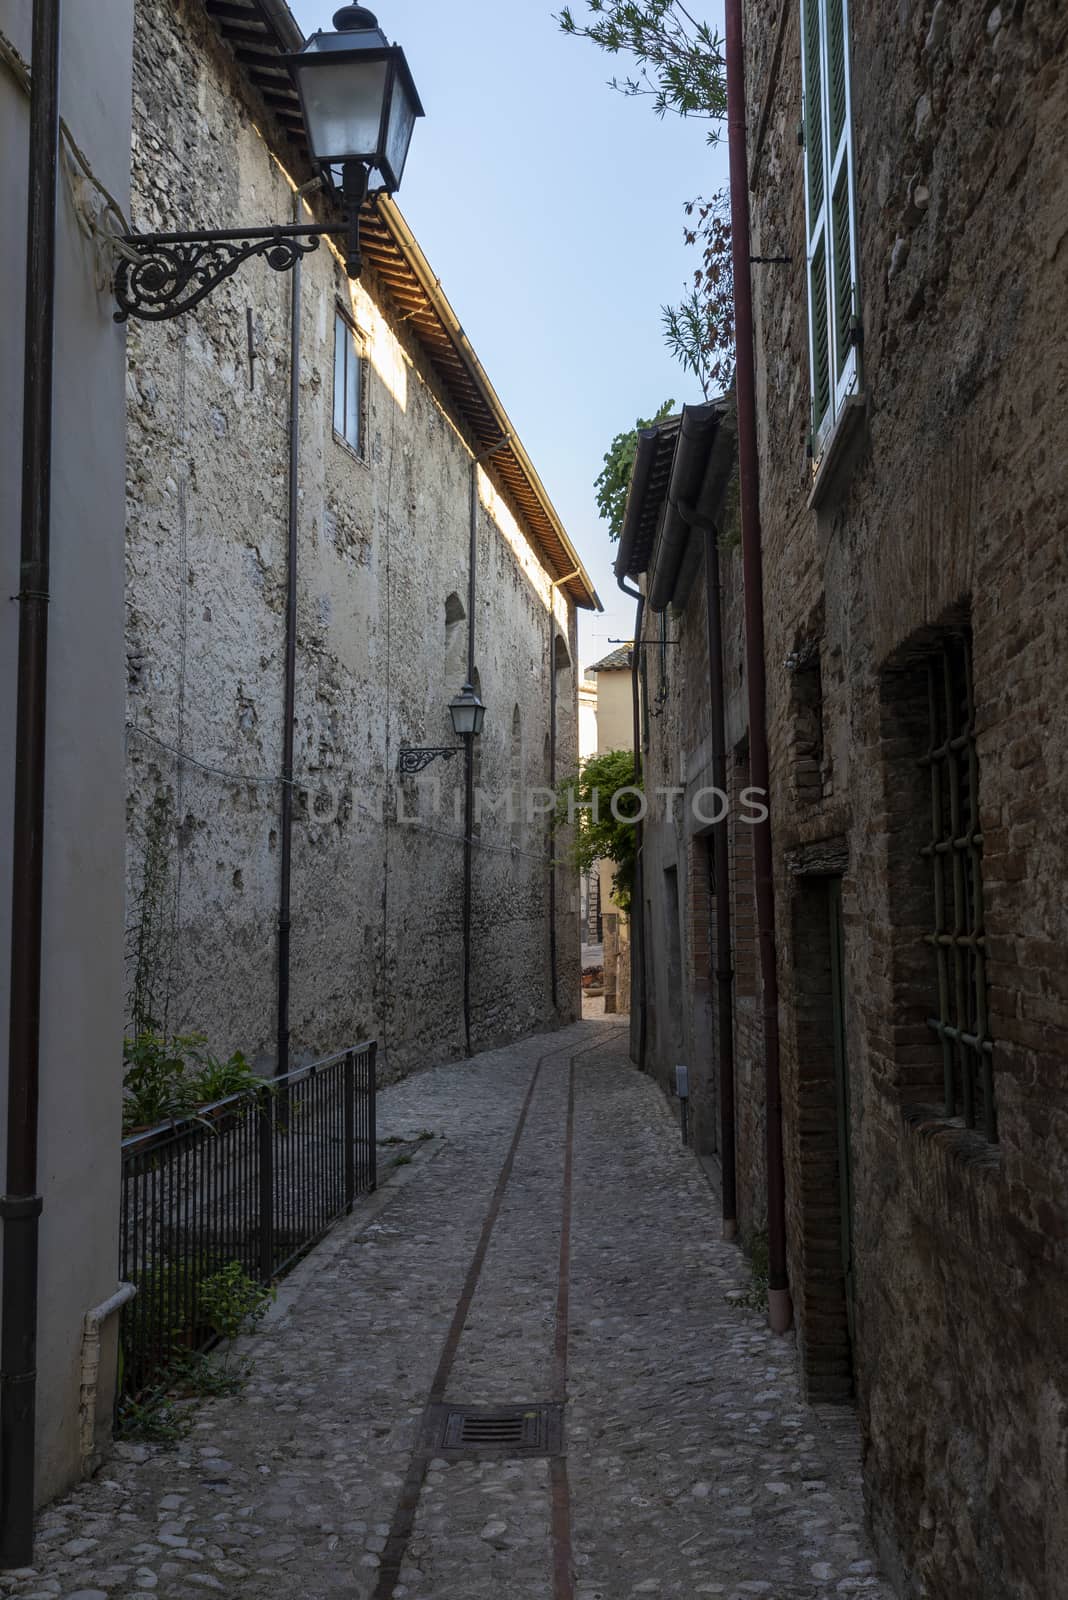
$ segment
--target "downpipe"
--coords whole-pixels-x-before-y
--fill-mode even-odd
[[[290,366],[286,617],[280,825],[280,879],[279,883],[276,1077],[285,1077],[290,1067],[292,826],[293,808],[299,541],[300,404],[300,375],[302,323],[302,266],[299,256],[290,274]],[[323,181],[317,177],[293,191],[293,224],[299,224],[303,196],[321,187]]]
[[[46,716],[50,566],[57,198],[59,150],[60,0],[33,0],[28,184],[18,661],[16,693],[15,784],[12,847],[12,898],[6,1178],[0,1209],[3,1226],[3,1264],[0,1313],[0,1567],[15,1568],[32,1564],[35,1482],[36,1372],[39,1220],[43,1204],[38,1188],[38,1164]]]
[[[462,911],[463,1017],[466,1056],[472,1056],[472,1010],[471,987],[472,959],[474,810],[474,736],[464,736],[464,767],[465,789]],[[476,664],[477,547],[478,523],[478,468],[509,442],[511,435],[505,434],[492,446],[472,458],[470,466],[468,580],[467,683],[473,683]]]
[[[728,820],[725,815],[713,828],[713,850],[716,896],[716,963],[717,1025],[723,1239],[735,1240],[737,1230],[736,1130],[732,944]],[[713,783],[721,794],[727,794],[725,703],[722,618],[722,596],[718,533],[711,523],[704,524]]]
[[[736,382],[750,749],[750,781],[770,805],[770,772],[767,725],[763,577],[755,391],[755,360],[750,253],[750,231],[742,0],[725,0],[725,57],[728,110],[728,147],[735,304]],[[765,1049],[767,1189],[769,1269],[769,1323],[773,1331],[785,1333],[793,1322],[786,1263],[785,1187],[782,1121],[777,958],[771,818],[767,817],[752,827]]]
[[[557,736],[558,710],[556,680],[556,629],[554,605],[555,590],[578,575],[581,569],[577,568],[550,583],[549,600],[549,705],[550,709],[549,746],[549,786],[555,798],[557,781]],[[554,838],[550,833],[549,891],[549,940],[551,999],[554,1014],[558,1014],[559,998],[557,921],[557,873]]]
[[[137,1294],[136,1286],[131,1283],[121,1283],[115,1293],[106,1300],[86,1313],[83,1326],[80,1396],[80,1451],[82,1476],[89,1476],[96,1464],[96,1428],[98,1404],[99,1374],[103,1326]]]
[[[637,1067],[642,1071],[646,1070],[647,1040],[646,958],[645,954],[646,936],[644,917],[644,821],[636,822],[635,874],[632,895],[631,923],[632,1003],[636,995],[638,1016]],[[645,606],[645,598],[639,590],[628,585],[622,577],[617,576],[617,584],[621,591],[637,601],[634,629],[634,647],[631,666],[632,726],[635,784],[641,786],[643,775],[640,681],[640,667]]]

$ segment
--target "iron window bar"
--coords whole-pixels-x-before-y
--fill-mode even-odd
[[[929,768],[931,783],[931,840],[920,852],[932,865],[934,928],[923,937],[933,953],[937,985],[937,1012],[926,1020],[941,1045],[945,1116],[962,1119],[968,1129],[981,1129],[991,1143],[997,1140],[982,894],[982,835],[978,815],[978,759],[976,747],[973,660],[970,634],[947,636],[926,663],[930,744],[919,765]]]

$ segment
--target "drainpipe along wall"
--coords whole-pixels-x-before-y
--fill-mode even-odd
[[[636,1061],[640,1070],[645,1070],[647,1047],[646,971],[643,879],[644,869],[644,824],[640,820],[636,826],[635,873],[632,893],[631,926],[632,989],[637,994],[637,1019]],[[629,594],[638,594],[634,630],[634,647],[631,666],[632,690],[632,734],[634,757],[635,785],[642,787],[643,777],[640,679],[640,669],[645,601],[639,591],[627,589],[621,581],[619,587]]]
[[[0,1567],[29,1566],[33,1550],[39,1218],[43,1204],[37,1186],[41,996],[47,637],[50,566],[56,217],[59,128],[60,0],[35,0],[32,25],[21,511],[21,551],[12,880],[12,917],[6,1177],[0,1212],[4,1224],[0,1364]]]
[[[472,949],[474,785],[474,737],[469,735],[465,737],[465,792],[462,925],[463,1012],[466,1055],[472,1055],[471,961]],[[476,662],[477,547],[479,497],[478,474],[480,466],[508,443],[511,436],[505,435],[492,446],[472,458],[470,465],[467,663],[467,682],[473,685]]]
[[[292,837],[295,719],[300,438],[301,267],[299,259],[291,272],[289,463],[287,547],[287,579],[281,803],[280,810],[280,881],[278,927],[277,1031],[276,1075],[280,1077],[289,1071],[290,1034],[291,915]],[[301,192],[293,196],[293,221],[300,221]]]
[[[719,1057],[720,1140],[723,1228],[723,1239],[734,1240],[737,1232],[737,1203],[735,1138],[735,1089],[732,945],[729,862],[728,818],[724,816],[714,827],[713,850],[716,897],[716,933],[717,1037]],[[724,669],[723,664],[722,607],[718,535],[712,523],[704,523],[713,784],[723,794],[727,794]]]
[[[549,690],[550,721],[549,734],[549,786],[555,796],[557,780],[557,723],[556,646],[557,636],[554,606],[556,589],[579,575],[581,569],[577,568],[557,579],[551,581],[549,595]],[[558,1008],[558,1003],[557,896],[555,847],[550,834],[549,889],[549,946],[551,997],[554,1013]]]
[[[750,231],[742,0],[725,0],[725,45],[731,214],[735,303],[736,381],[751,775],[752,786],[765,792],[765,804],[771,804],[766,704],[763,580],[755,392],[755,363],[750,252]],[[771,824],[770,815],[753,827],[756,908],[763,1003],[766,1092],[769,1283],[769,1324],[775,1332],[786,1332],[792,1320],[786,1265],[785,1189],[779,1047],[777,957]]]

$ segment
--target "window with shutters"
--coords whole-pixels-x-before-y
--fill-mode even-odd
[[[848,397],[860,390],[860,315],[857,282],[857,238],[856,195],[851,127],[848,0],[802,0],[802,51],[806,193],[806,220],[812,414],[812,456],[816,466]]]

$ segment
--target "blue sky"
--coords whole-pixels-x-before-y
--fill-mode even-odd
[[[448,6],[426,0],[370,0],[385,33],[405,48],[427,115],[418,125],[398,199],[537,468],[601,596],[604,615],[580,614],[582,667],[610,651],[609,638],[631,637],[634,605],[617,590],[611,568],[614,548],[598,515],[592,486],[611,438],[669,398],[680,403],[701,398],[697,384],[679,369],[662,344],[659,307],[686,291],[697,254],[683,244],[683,202],[726,182],[726,147],[709,148],[704,123],[655,117],[647,101],[627,99],[607,87],[614,70],[626,71],[588,41],[565,38],[554,20],[555,0],[472,0]],[[303,31],[330,27],[336,0],[289,0]],[[718,0],[702,14],[722,26]],[[572,6],[578,21],[586,9],[580,0]]]

